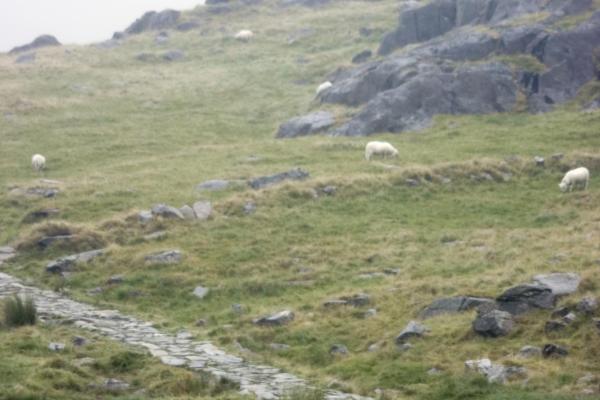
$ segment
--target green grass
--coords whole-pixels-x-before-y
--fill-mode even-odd
[[[572,104],[547,115],[516,114],[472,116],[438,116],[428,131],[376,136],[393,143],[401,152],[398,160],[365,162],[363,152],[366,138],[311,137],[294,140],[274,140],[279,122],[314,109],[314,89],[332,71],[366,48],[376,49],[382,34],[396,24],[396,1],[350,1],[314,10],[260,6],[226,16],[205,16],[200,8],[192,13],[202,21],[202,32],[172,33],[169,46],[156,47],[151,33],[132,38],[112,51],[83,46],[39,51],[36,65],[15,66],[11,57],[0,54],[0,137],[3,151],[0,160],[0,243],[17,243],[23,249],[18,258],[2,267],[43,287],[61,288],[77,299],[152,320],[165,331],[185,328],[234,352],[236,341],[252,352],[242,354],[252,361],[277,365],[324,386],[334,379],[345,389],[372,396],[378,387],[394,398],[435,399],[572,398],[582,390],[574,382],[587,372],[598,371],[600,337],[587,317],[559,337],[547,337],[542,330],[548,313],[535,313],[520,318],[515,331],[505,338],[487,341],[471,334],[473,313],[427,320],[432,333],[405,353],[396,350],[392,339],[425,306],[438,297],[465,294],[495,297],[508,287],[528,280],[536,273],[573,270],[584,277],[580,292],[562,301],[572,305],[585,294],[600,295],[595,275],[600,252],[597,245],[600,196],[595,176],[600,172],[600,113],[582,113]],[[134,212],[160,202],[177,206],[207,197],[216,205],[213,219],[197,224],[160,221],[143,227],[135,222]],[[483,357],[526,366],[531,376],[525,389],[517,383],[501,388],[464,375],[464,360]],[[240,184],[223,192],[196,194],[195,184],[213,178],[242,180],[298,167],[310,170],[311,179],[256,192]],[[10,188],[37,186],[39,177],[30,170],[29,158],[38,151],[49,160],[45,178],[59,180],[61,192],[55,199],[29,199],[9,194]],[[66,281],[44,273],[45,264],[54,258],[95,247],[108,247],[108,255],[78,267]],[[570,348],[568,360],[521,360],[515,355],[523,345],[541,345],[551,339]],[[593,172],[590,191],[562,195],[557,186],[566,168],[583,164]],[[117,371],[125,376],[139,371],[136,362],[151,363],[147,358],[119,352],[89,374]],[[31,250],[36,238],[60,228],[79,234],[79,240],[66,247]],[[295,310],[296,320],[288,326],[270,329],[255,327],[251,319],[286,307]],[[360,309],[325,310],[323,301],[360,292],[371,294],[374,304]],[[192,381],[172,379],[170,371],[138,378],[166,384],[165,398],[195,391]],[[134,59],[140,51],[159,53],[175,47],[187,53],[184,62],[143,64]],[[146,253],[173,248],[181,249],[186,257],[180,265],[149,266],[143,261]],[[53,223],[28,224],[21,221],[28,212],[45,207],[61,209]],[[254,29],[257,39],[243,45],[231,39],[237,29]],[[313,189],[330,184],[338,187],[336,196],[313,198]],[[307,26],[316,34],[290,45],[287,36]],[[399,275],[364,280],[361,274],[399,268]],[[329,348],[339,342],[351,351],[347,357],[330,357]],[[142,236],[156,230],[168,230],[167,238],[148,243]],[[201,301],[190,293],[200,283],[212,291]],[[246,201],[256,201],[257,213],[245,217],[241,208]],[[123,284],[108,286],[105,281],[114,274],[124,274]],[[343,120],[355,110],[328,106]],[[546,156],[547,168],[533,166],[533,155]],[[406,178],[419,178],[423,184],[415,188],[406,186]],[[369,38],[358,35],[361,26],[375,29]],[[377,307],[377,317],[363,320],[363,312]],[[272,350],[270,343],[288,343],[289,350]],[[433,366],[445,372],[441,377],[426,374]],[[231,305],[243,304],[243,314],[233,313]],[[89,289],[104,287],[102,294],[91,297]],[[378,352],[366,351],[373,342],[381,344]],[[550,160],[554,153],[566,154],[560,162]],[[23,375],[38,364],[24,363]],[[199,318],[208,320],[205,327],[194,326]],[[517,64],[530,63],[529,59],[512,59]],[[484,172],[494,180],[479,180]]]

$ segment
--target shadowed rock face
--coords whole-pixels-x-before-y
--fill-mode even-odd
[[[407,2],[401,13],[399,27],[383,39],[379,52],[388,57],[349,69],[342,69],[329,76],[332,86],[317,98],[322,102],[362,108],[340,127],[334,124],[318,130],[305,129],[300,133],[277,137],[293,137],[310,134],[321,133],[337,136],[364,136],[381,132],[399,132],[426,128],[436,114],[480,114],[510,112],[514,110],[518,96],[525,97],[530,112],[546,112],[576,96],[582,86],[600,76],[600,10],[578,26],[561,31],[555,24],[563,18],[590,10],[591,0],[434,0],[424,5],[420,2]],[[493,62],[488,59],[499,55],[511,56],[520,55],[535,58],[545,67],[545,71],[532,70],[507,62]],[[283,130],[318,113],[309,116],[297,117],[280,126]],[[530,13],[541,13],[529,23],[514,19]],[[388,54],[408,44],[412,45],[395,54]]]
[[[146,13],[129,26],[125,31],[128,34],[137,34],[151,30],[161,30],[175,27],[181,14],[179,11],[171,10],[165,10],[160,12],[150,11]]]
[[[13,54],[20,53],[40,48],[45,47],[60,46],[61,44],[54,36],[48,35],[43,35],[38,37],[33,41],[29,44],[13,48],[8,54]]]

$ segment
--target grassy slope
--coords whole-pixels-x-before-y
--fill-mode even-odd
[[[45,262],[66,252],[59,249],[24,254],[7,270],[51,287],[64,285],[76,298],[111,306],[154,320],[166,329],[188,328],[235,351],[235,340],[253,352],[248,357],[276,364],[324,383],[336,378],[346,388],[367,394],[380,387],[398,398],[510,398],[518,388],[500,389],[463,376],[463,360],[488,356],[495,360],[526,365],[533,376],[520,399],[537,393],[577,394],[576,379],[588,371],[598,371],[598,335],[587,320],[557,337],[544,337],[545,313],[522,317],[515,332],[503,339],[485,340],[470,334],[471,314],[428,320],[432,333],[406,354],[394,350],[393,338],[420,309],[438,296],[465,294],[492,296],[543,271],[578,271],[585,277],[582,292],[566,300],[571,303],[585,293],[600,294],[594,275],[599,257],[598,191],[593,181],[589,192],[562,196],[555,186],[563,174],[557,166],[541,171],[526,165],[533,156],[565,152],[572,163],[600,149],[599,113],[583,114],[570,107],[547,115],[522,114],[472,117],[440,117],[429,131],[380,137],[398,146],[401,156],[390,164],[363,162],[364,139],[315,137],[286,141],[272,139],[279,122],[309,110],[315,87],[338,65],[345,65],[357,51],[376,47],[382,32],[396,24],[396,1],[352,1],[315,11],[262,6],[227,16],[206,17],[200,9],[194,12],[202,20],[203,32],[173,33],[169,46],[155,46],[152,34],[130,38],[123,46],[110,50],[82,47],[40,50],[35,66],[15,66],[11,57],[0,55],[0,112],[15,115],[0,119],[0,180],[7,186],[31,186],[37,181],[28,164],[30,155],[39,151],[49,158],[46,177],[64,182],[64,190],[56,200],[23,200],[0,194],[0,243],[25,239],[33,228],[19,222],[28,211],[45,206],[61,208],[61,219],[98,232],[111,244],[110,256],[82,268],[65,283],[43,274]],[[158,224],[145,229],[124,221],[126,215],[161,201],[178,206],[204,196],[216,202],[217,213],[211,221],[200,224]],[[311,171],[312,180],[259,192],[236,188],[224,192],[199,195],[193,191],[194,184],[210,178],[243,179],[288,169],[298,165]],[[379,315],[364,321],[359,310],[325,311],[320,305],[325,299],[360,292],[372,294]],[[523,344],[541,345],[550,339],[570,346],[571,356],[565,361],[518,360],[514,355]],[[269,330],[252,327],[251,318],[286,306],[297,311],[297,320],[286,328]],[[187,256],[180,266],[148,267],[142,262],[145,253],[168,248],[181,248]],[[174,48],[186,51],[185,62],[143,64],[133,57],[141,51],[159,53]],[[454,178],[450,185],[434,183],[411,189],[403,185],[406,177],[431,171]],[[508,182],[475,183],[463,176],[499,168],[510,169],[515,176]],[[85,294],[115,273],[125,273],[126,282],[92,298]],[[336,197],[312,199],[310,189],[330,182],[340,188]],[[153,228],[167,228],[170,235],[160,242],[147,243],[139,238]],[[399,267],[399,276],[364,280],[358,274]],[[246,45],[232,40],[233,33],[245,27],[256,31],[256,39]],[[301,28],[314,28],[315,36],[288,45],[288,36]],[[334,342],[347,345],[352,354],[345,358],[332,358],[327,351]],[[200,283],[214,290],[202,303],[188,294]],[[254,216],[244,217],[239,209],[245,200],[256,200],[259,209]],[[288,343],[292,349],[279,353],[268,348],[271,342]],[[512,154],[527,161],[504,167],[501,160]],[[364,39],[357,31],[365,25],[376,29],[376,34]],[[241,317],[230,311],[232,303],[243,303],[246,312]],[[441,377],[429,376],[425,371],[435,366],[446,371]],[[369,354],[367,346],[380,341],[382,350]],[[209,319],[206,328],[194,328],[197,318]],[[342,119],[348,110],[333,108]],[[558,264],[549,260],[563,254]]]

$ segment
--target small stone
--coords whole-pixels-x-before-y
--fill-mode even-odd
[[[542,350],[542,354],[544,358],[549,358],[553,357],[555,358],[562,357],[566,357],[568,354],[568,350],[565,348],[559,345],[553,344],[545,344]]]
[[[184,205],[179,209],[185,220],[195,220],[196,218],[196,214],[194,211],[194,209],[188,205]]]
[[[537,167],[544,167],[545,163],[545,159],[543,157],[539,156],[535,156],[534,159],[534,161]]]
[[[199,327],[203,327],[207,325],[207,321],[204,319],[200,319],[196,321],[195,326]]]
[[[113,275],[107,280],[107,284],[111,285],[115,285],[120,284],[124,281],[124,279],[123,275]]]
[[[257,206],[256,205],[254,202],[246,202],[243,207],[242,209],[244,214],[247,215],[255,214]]]
[[[237,314],[243,314],[244,312],[244,307],[240,304],[233,304],[231,307],[233,312]]]
[[[562,318],[569,314],[571,312],[569,308],[567,307],[560,307],[553,311],[551,315],[553,319],[554,318]]]
[[[564,155],[563,153],[556,153],[551,156],[551,157],[553,161],[557,162],[563,159]]]
[[[156,231],[143,237],[144,240],[149,241],[158,240],[166,238],[168,236],[168,232],[164,231]]]
[[[90,365],[94,365],[96,362],[96,360],[92,358],[88,357],[84,357],[84,358],[74,360],[73,363],[75,365],[79,367],[89,366]]]
[[[429,330],[425,326],[415,321],[410,321],[401,333],[397,336],[395,340],[397,345],[403,344],[408,340],[415,337],[421,337]]]
[[[129,384],[125,382],[116,379],[110,378],[105,381],[103,385],[106,390],[109,391],[115,392],[119,391],[123,391],[129,389]]]
[[[369,346],[367,350],[369,351],[367,352],[377,352],[380,348],[380,344],[378,343],[374,343],[370,345]]]
[[[416,179],[406,179],[405,182],[407,186],[412,187],[416,187],[420,186],[420,181]]]
[[[338,189],[334,186],[328,185],[321,189],[321,192],[326,195],[329,196],[333,196],[336,194],[337,190]]]
[[[540,347],[534,346],[523,346],[519,352],[519,356],[523,358],[528,358],[541,357],[542,353],[542,349]]]
[[[207,288],[202,286],[198,286],[194,289],[193,294],[195,296],[201,299],[205,298],[209,293],[209,288]]]
[[[183,215],[180,210],[174,207],[163,204],[158,204],[153,206],[151,211],[153,215],[158,216],[169,219],[178,219],[182,220],[186,218]]]
[[[207,201],[199,201],[193,204],[193,210],[197,219],[203,221],[209,219],[212,213],[212,206],[211,202]]]
[[[287,324],[294,320],[295,316],[293,312],[289,310],[285,310],[274,314],[257,319],[253,321],[256,325],[263,326],[279,326]]]
[[[361,293],[348,297],[343,297],[340,299],[344,301],[349,305],[350,305],[354,307],[359,307],[367,305],[370,303],[370,296],[366,294],[362,293]]]
[[[427,374],[430,376],[435,376],[440,375],[444,372],[443,371],[439,369],[434,367],[427,371]]]
[[[53,342],[48,345],[48,349],[51,351],[58,352],[63,351],[65,348],[65,344],[63,343],[57,343]]]
[[[573,323],[576,319],[577,318],[575,313],[571,312],[564,316],[563,318],[563,322],[568,325],[569,324]]]
[[[332,345],[329,351],[330,354],[335,355],[342,355],[344,356],[349,354],[349,351],[345,345],[341,344],[335,344],[333,345]]]
[[[364,314],[364,318],[371,318],[376,316],[377,314],[377,310],[373,308],[372,309],[368,309]]]
[[[167,52],[162,55],[163,60],[171,62],[181,60],[185,58],[185,54],[183,51],[179,50],[172,50]]]
[[[182,253],[178,250],[168,250],[164,251],[150,254],[145,257],[146,262],[149,264],[176,264],[182,261]]]
[[[140,211],[138,214],[138,221],[142,224],[146,224],[151,221],[152,221],[153,216],[151,211]]]
[[[196,186],[196,191],[219,191],[227,189],[229,186],[230,182],[226,180],[216,179],[212,180],[209,180],[201,183]]]
[[[87,345],[87,339],[83,337],[79,336],[75,336],[72,340],[73,345],[78,346],[84,346],[86,343]]]
[[[587,315],[591,315],[595,313],[598,309],[598,302],[597,298],[590,296],[584,298],[578,303],[576,307],[578,311],[582,313]]]

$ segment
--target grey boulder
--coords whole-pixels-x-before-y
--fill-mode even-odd
[[[254,324],[261,326],[279,326],[287,324],[294,320],[295,316],[293,312],[289,310],[284,310],[271,315],[270,315],[254,320]]]
[[[151,211],[153,215],[158,216],[169,219],[181,219],[181,220],[185,219],[184,215],[182,214],[180,210],[174,207],[163,204],[158,204],[153,206]]]
[[[195,215],[198,220],[206,220],[211,216],[212,212],[212,207],[211,202],[207,201],[197,201],[199,202],[194,203],[193,208]]]
[[[546,286],[533,284],[524,284],[508,289],[501,295],[497,299],[498,308],[503,311],[506,311],[514,315],[525,313],[533,309],[552,309],[556,302],[556,298],[551,289]]]
[[[282,182],[286,180],[303,180],[307,179],[310,175],[308,172],[300,168],[296,168],[285,172],[267,176],[252,179],[248,181],[248,185],[252,188],[256,190],[268,187]]]
[[[24,52],[44,47],[51,47],[60,46],[61,44],[54,36],[50,35],[41,35],[35,39],[30,43],[26,45],[16,47],[10,50],[9,54],[12,54]]]
[[[467,296],[455,296],[457,297],[442,298],[436,300],[419,313],[420,319],[425,319],[445,314],[455,314],[473,309],[485,303],[494,303],[493,299],[482,298]]]
[[[551,289],[552,293],[557,296],[568,295],[576,292],[581,281],[581,277],[577,274],[573,273],[550,273],[552,274],[536,275],[533,279],[534,283],[545,286]]]
[[[404,329],[400,333],[395,339],[396,345],[401,345],[407,342],[410,338],[421,337],[429,330],[425,326],[415,321],[410,321]]]
[[[176,26],[178,20],[181,14],[179,11],[173,10],[166,10],[159,12],[151,11],[147,12],[128,27],[124,32],[128,34],[138,34],[146,31],[167,29]]]
[[[491,310],[491,311],[478,315],[476,319],[472,322],[473,330],[478,334],[485,337],[494,337],[506,336],[513,329],[514,323],[512,315],[510,313],[498,310]]]
[[[201,299],[205,298],[209,293],[210,292],[209,288],[207,288],[202,286],[198,286],[194,289],[193,294],[194,296]]]

